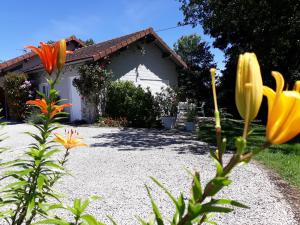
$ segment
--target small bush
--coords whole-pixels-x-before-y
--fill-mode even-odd
[[[139,86],[137,88],[132,82],[128,81],[116,81],[112,82],[108,89],[107,97],[106,112],[107,115],[114,118],[122,117],[126,117],[128,121],[128,126],[139,127],[146,127],[148,128],[153,127],[159,114],[159,110],[158,105],[155,100],[149,89],[146,91]]]
[[[29,107],[24,103],[28,100],[34,98],[35,92],[33,91],[33,87],[32,83],[28,80],[28,77],[25,73],[21,73],[14,72],[10,73],[7,73],[4,77],[4,90],[7,97],[8,106],[9,110],[9,115],[11,119],[18,120],[24,120],[29,110]]]
[[[195,122],[197,117],[197,113],[196,106],[193,104],[189,104],[186,115],[186,121],[189,122]]]
[[[168,87],[166,88],[162,87],[160,92],[156,94],[155,100],[157,101],[159,106],[160,112],[162,116],[176,116],[177,112],[178,101],[177,94],[172,88]]]

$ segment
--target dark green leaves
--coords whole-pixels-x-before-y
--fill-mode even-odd
[[[149,197],[151,201],[152,208],[155,215],[155,220],[156,218],[157,225],[164,225],[163,219],[161,214],[153,198],[152,197],[152,196],[148,187],[146,186],[145,186]]]

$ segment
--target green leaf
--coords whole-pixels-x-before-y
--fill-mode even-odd
[[[150,220],[149,222],[146,221],[140,217],[136,216],[136,217],[141,224],[144,225],[154,225],[155,223],[155,221],[154,220]]]
[[[46,161],[45,164],[47,166],[57,169],[63,170],[65,168],[57,164],[52,161]]]
[[[98,225],[98,221],[91,215],[87,214],[83,215],[82,214],[81,218],[86,221],[89,225]]]
[[[73,208],[81,212],[80,210],[81,208],[81,200],[78,198],[76,198],[73,203]]]
[[[84,212],[86,208],[87,208],[90,203],[90,201],[91,200],[87,199],[81,204],[80,211],[80,212]]]
[[[217,176],[220,176],[223,172],[223,168],[217,157],[213,151],[210,151],[210,154],[214,161],[215,162],[217,171],[216,170]]]
[[[44,159],[45,157],[46,159],[50,157],[56,153],[61,152],[61,150],[57,149],[53,149],[55,150],[52,150],[48,152],[44,155]]]
[[[15,182],[8,185],[3,188],[4,189],[11,189],[11,188],[13,189],[22,188],[28,184],[28,182],[26,181],[17,181],[19,182]]]
[[[46,224],[61,225],[72,225],[72,224],[62,219],[48,219],[40,221],[39,221],[33,224]]]
[[[157,223],[157,225],[164,225],[164,224],[161,213],[160,212],[156,204],[153,199],[149,189],[145,184],[145,187],[147,191],[149,197],[151,201],[152,206],[154,214],[155,214],[155,218]]]
[[[107,215],[108,219],[112,222],[113,225],[117,225],[117,224],[113,218],[111,216]]]
[[[45,180],[44,175],[40,174],[38,178],[37,179],[37,184],[39,191],[42,191],[44,183]]]
[[[211,186],[214,188],[208,192],[207,196],[213,196],[218,192],[225,186],[227,186],[231,184],[233,182],[226,177],[217,177],[212,180],[211,180],[207,186],[207,187]]]
[[[201,213],[202,205],[199,203],[194,204],[194,203],[190,201],[188,207],[188,212],[190,216],[190,218],[189,216],[190,220],[192,220],[196,218],[201,215]]]
[[[33,209],[34,209],[35,205],[35,196],[33,196],[29,203],[27,210],[25,219],[27,220],[31,217]]]
[[[215,205],[222,204],[226,204],[238,207],[249,209],[249,207],[243,204],[233,200],[225,199],[218,199],[216,200],[214,199],[210,201],[211,203]]]
[[[201,213],[201,214],[206,213],[214,213],[212,212],[219,213],[228,213],[233,211],[233,209],[224,207],[214,206],[213,206],[208,203],[203,205],[202,204]]]
[[[168,188],[166,188],[159,182],[153,177],[150,177],[159,187],[163,189],[173,202],[175,205],[178,211],[181,211],[179,207],[178,203],[176,199],[167,189]]]
[[[195,175],[193,175],[192,193],[192,197],[194,202],[196,202],[200,199],[201,199],[203,194],[200,180],[200,176],[198,172],[196,172]]]

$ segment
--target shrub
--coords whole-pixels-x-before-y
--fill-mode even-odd
[[[4,77],[4,90],[7,97],[7,101],[9,110],[9,115],[11,119],[17,120],[21,120],[25,119],[26,115],[29,110],[29,107],[24,103],[28,100],[33,98],[34,96],[33,86],[31,82],[28,80],[28,76],[24,73],[13,72],[11,73],[7,73]]]
[[[188,107],[186,114],[186,121],[189,122],[195,122],[195,121],[197,117],[197,113],[196,106],[193,104],[189,104]]]
[[[176,92],[171,88],[168,87],[166,88],[161,87],[161,92],[157,93],[155,98],[158,103],[161,115],[164,116],[175,116],[177,112],[178,101]]]
[[[159,114],[158,104],[156,102],[154,97],[151,93],[149,89],[145,90],[140,87],[141,86],[136,87],[132,82],[128,81],[115,81],[111,83],[108,89],[107,98],[106,110],[106,114],[114,118],[121,117],[126,117],[128,121],[128,126],[139,127],[153,127],[157,118]]]

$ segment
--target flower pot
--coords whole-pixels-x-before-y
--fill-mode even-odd
[[[162,124],[164,127],[164,128],[169,129],[173,129],[175,127],[176,117],[166,116],[161,118]]]
[[[193,122],[185,122],[185,130],[191,132],[195,131],[195,123]]]

